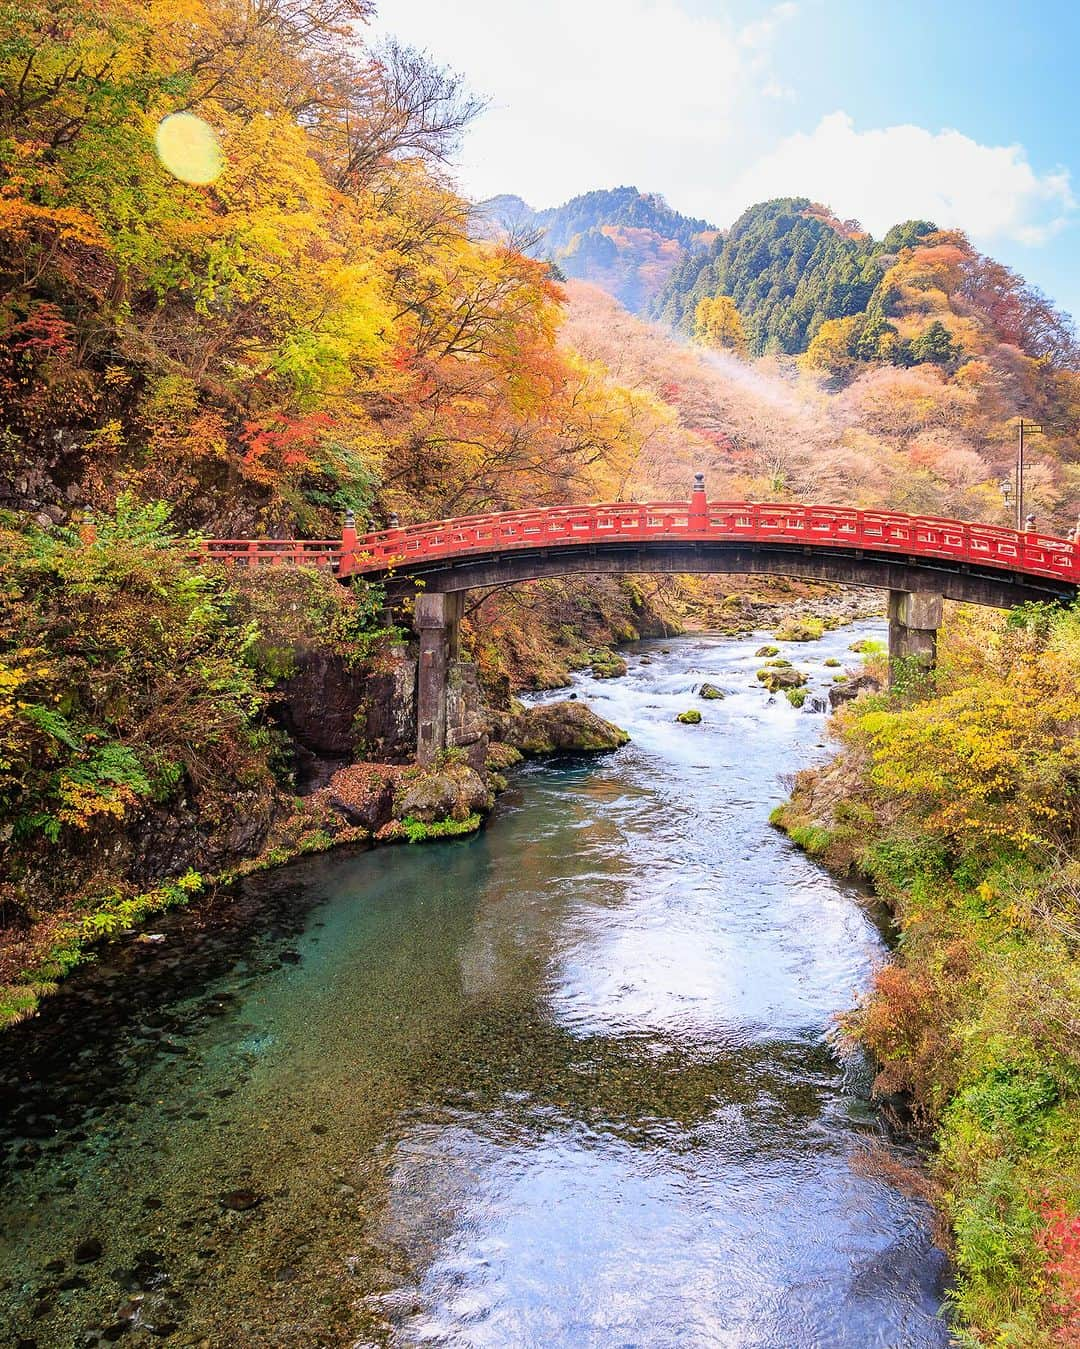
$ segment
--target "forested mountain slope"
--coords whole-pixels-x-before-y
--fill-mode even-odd
[[[783,198],[753,206],[706,249],[686,254],[649,310],[652,315],[689,334],[698,323],[701,301],[730,296],[739,312],[750,354],[800,354],[816,344],[814,363],[836,370],[857,361],[956,366],[991,341],[1012,346],[1055,369],[1077,363],[1071,322],[1020,277],[976,251],[960,231],[939,231],[931,221],[913,220],[897,224],[878,242],[853,222],[840,222],[828,209],[803,198]]]
[[[701,248],[715,237],[716,229],[703,220],[686,217],[671,208],[660,195],[643,193],[633,186],[585,193],[556,208],[535,210],[517,196],[501,196],[482,203],[478,214],[486,230],[535,239],[528,251],[553,261],[564,276],[598,283],[634,313],[647,308],[687,250]]]

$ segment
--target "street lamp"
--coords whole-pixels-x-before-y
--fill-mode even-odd
[[[1000,480],[999,487],[1006,510],[1009,506],[1012,493],[1012,482],[1010,477],[1006,476]]]

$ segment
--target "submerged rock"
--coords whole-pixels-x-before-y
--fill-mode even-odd
[[[243,1212],[254,1208],[262,1202],[262,1196],[251,1190],[242,1188],[223,1193],[219,1196],[221,1205],[230,1211]]]
[[[600,752],[614,750],[628,743],[630,737],[625,731],[601,717],[583,702],[566,700],[529,707],[517,706],[509,716],[501,718],[496,730],[498,739],[526,756],[541,756],[550,754],[576,752]]]

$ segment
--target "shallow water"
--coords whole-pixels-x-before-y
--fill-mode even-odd
[[[946,1345],[939,1309],[943,1266],[922,1207],[868,1174],[857,1155],[880,1131],[865,1099],[865,1070],[835,1057],[829,1031],[885,951],[867,904],[820,871],[765,822],[785,791],[778,777],[821,755],[824,717],[770,698],[754,678],[760,641],[703,636],[640,644],[622,681],[578,680],[580,692],[634,735],[630,747],[600,761],[523,770],[485,833],[470,841],[311,860],[161,924],[164,941],[133,943],[74,977],[37,1020],[0,1042],[0,1138],[6,1153],[0,1222],[0,1342],[66,1346],[114,1342],[222,1345],[706,1346],[763,1349]],[[834,672],[821,663],[879,626],[865,623],[783,651],[825,691]],[[700,702],[692,692],[705,677],[730,693],[724,701]],[[675,725],[676,712],[700,707],[702,726]]]

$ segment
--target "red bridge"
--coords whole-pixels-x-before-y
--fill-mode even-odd
[[[225,564],[247,566],[312,566],[332,569],[343,582],[357,576],[384,583],[393,595],[415,594],[415,615],[421,643],[418,703],[420,758],[427,758],[455,738],[447,726],[447,680],[458,653],[458,629],[465,591],[557,575],[608,573],[765,573],[881,588],[890,592],[890,654],[934,663],[942,597],[1001,608],[1035,600],[1074,600],[1080,592],[1080,542],[948,519],[827,506],[709,502],[699,473],[689,502],[623,503],[504,512],[387,529],[358,535],[350,519],[338,541],[212,540],[202,544],[203,555]]]
[[[358,534],[350,521],[338,540],[208,540],[202,545],[205,555],[223,563],[245,566],[310,566],[331,568],[343,581],[355,576],[390,582],[399,591],[423,577],[425,590],[453,591],[561,573],[612,571],[764,571],[895,588],[897,567],[920,571],[936,590],[953,598],[1003,607],[1031,598],[1073,598],[1080,583],[1080,544],[1046,535],[934,517],[826,506],[708,502],[701,487],[688,502],[627,503],[548,508],[477,515]]]

